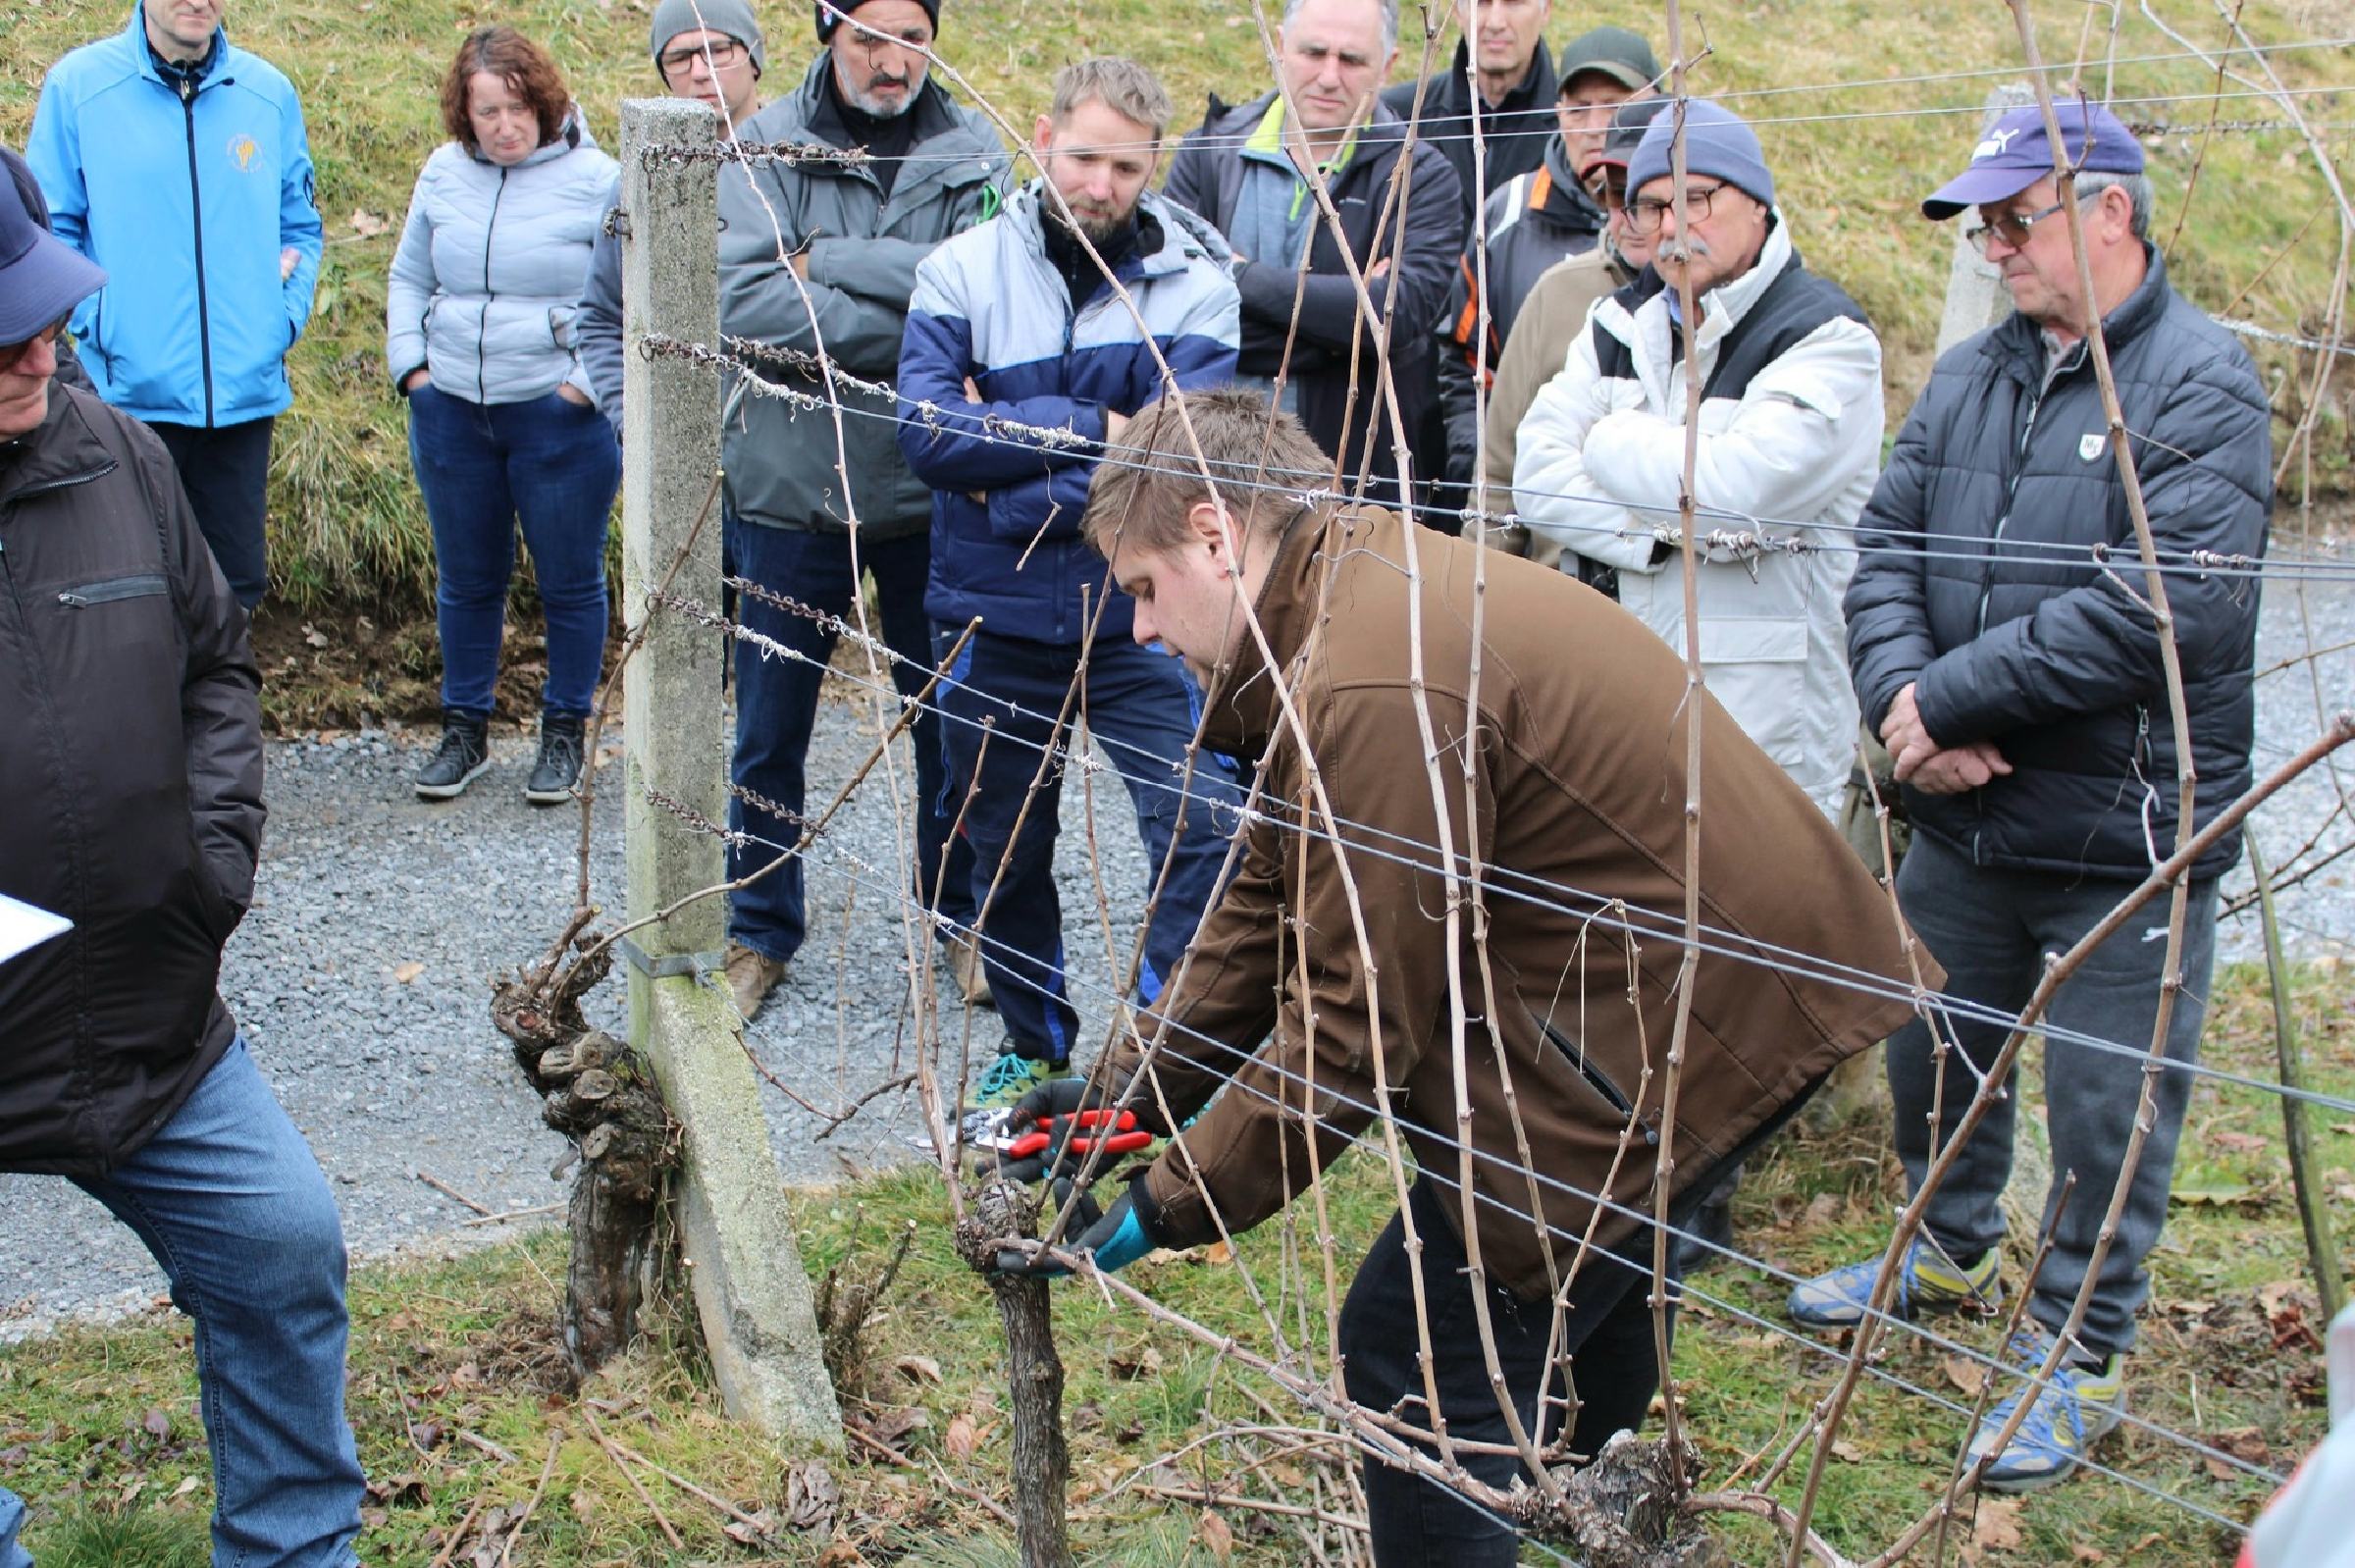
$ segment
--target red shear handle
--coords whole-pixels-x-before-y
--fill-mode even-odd
[[[1067,1140],[1068,1153],[1083,1156],[1095,1151],[1099,1143],[1105,1153],[1124,1154],[1144,1148],[1154,1140],[1151,1133],[1136,1128],[1134,1114],[1128,1111],[1087,1110],[1050,1120],[1043,1127],[1016,1138],[1006,1149],[1008,1159],[1020,1160],[1041,1154],[1054,1143]]]

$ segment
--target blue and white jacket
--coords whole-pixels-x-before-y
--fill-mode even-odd
[[[951,628],[979,615],[987,632],[1063,646],[1083,642],[1099,602],[1098,636],[1127,638],[1133,601],[1111,587],[1106,562],[1081,541],[1079,527],[1110,411],[1128,416],[1167,390],[1144,338],[1149,334],[1181,390],[1202,390],[1232,381],[1239,344],[1239,298],[1227,271],[1228,245],[1204,220],[1148,190],[1138,203],[1145,234],[1114,272],[1135,302],[1136,315],[1102,284],[1077,311],[1045,247],[1041,186],[1033,180],[996,217],[943,242],[918,267],[898,367],[900,445],[916,475],[932,489],[932,556],[925,609]],[[1070,431],[1080,441],[1053,446],[989,428],[996,421]],[[985,400],[972,403],[964,392],[968,376]]]
[[[73,50],[49,70],[25,153],[47,196],[54,234],[106,270],[110,282],[76,310],[71,326],[93,383],[105,401],[142,420],[203,426],[236,424],[278,414],[291,401],[283,359],[308,323],[323,238],[304,123],[294,88],[282,72],[215,32],[207,59],[184,94],[158,69],[135,3],[125,31]],[[298,259],[282,280],[281,251],[290,247]]]

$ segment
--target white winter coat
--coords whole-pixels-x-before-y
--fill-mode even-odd
[[[1825,810],[1836,813],[1855,752],[1859,717],[1848,671],[1842,598],[1856,559],[1851,531],[1876,480],[1884,418],[1878,340],[1862,322],[1835,316],[1750,378],[1737,395],[1711,393],[1701,404],[1694,489],[1697,504],[1756,519],[1755,531],[1825,548],[1798,552],[1745,550],[1725,543],[1703,547],[1696,584],[1704,681],[1739,723]],[[1632,313],[1614,296],[1598,301],[1589,322],[1628,345],[1633,378],[1602,375],[1592,330],[1578,334],[1561,371],[1542,390],[1518,429],[1514,502],[1523,523],[1563,549],[1618,567],[1620,601],[1680,653],[1685,647],[1684,579],[1675,541],[1683,461],[1687,366],[1671,360],[1669,294],[1662,289]],[[1701,296],[1702,321],[1694,349],[1705,384],[1724,340],[1793,256],[1779,213],[1753,268]],[[1696,523],[1701,535],[1738,533],[1754,525],[1703,514]]]
[[[596,235],[619,166],[597,145],[576,109],[557,138],[504,169],[456,142],[434,151],[420,175],[387,284],[387,360],[396,386],[423,365],[438,392],[480,404],[517,402],[545,396],[566,382],[590,392],[575,347],[573,321]]]

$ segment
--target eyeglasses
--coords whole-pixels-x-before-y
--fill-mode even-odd
[[[696,62],[707,59],[709,68],[714,74],[736,65],[746,57],[748,47],[740,41],[731,37],[670,51],[658,57],[658,65],[666,78],[688,75]]]
[[[2025,246],[2035,226],[2062,212],[2067,205],[2066,201],[2057,201],[2041,210],[2026,214],[2005,214],[1986,224],[1970,227],[1963,232],[1963,237],[1983,257],[1988,257],[1993,240],[2000,236],[2009,248],[2015,251]],[[2087,200],[2099,195],[2099,190],[2088,194]]]
[[[1627,204],[1627,219],[1630,231],[1639,235],[1650,235],[1658,231],[1665,215],[1675,206],[1672,200],[1644,196]],[[1704,187],[1688,185],[1684,205],[1679,217],[1680,228],[1687,228],[1706,221],[1710,215],[1714,196],[1729,187],[1721,183]]]
[[[38,332],[31,338],[21,342],[0,345],[0,372],[13,371],[36,343],[55,344],[64,333],[70,320],[70,315],[61,317]]]

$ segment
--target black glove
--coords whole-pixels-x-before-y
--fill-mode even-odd
[[[1109,1210],[1103,1210],[1083,1191],[1074,1206],[1063,1244],[1066,1250],[1091,1254],[1099,1270],[1116,1271],[1164,1245],[1157,1232],[1157,1211],[1146,1192],[1140,1173]],[[1040,1279],[1060,1278],[1071,1271],[1039,1254],[1002,1248],[997,1257],[997,1273]],[[1053,1207],[1041,1211],[1048,1220],[1071,1200],[1072,1182],[1059,1176],[1052,1185]]]

